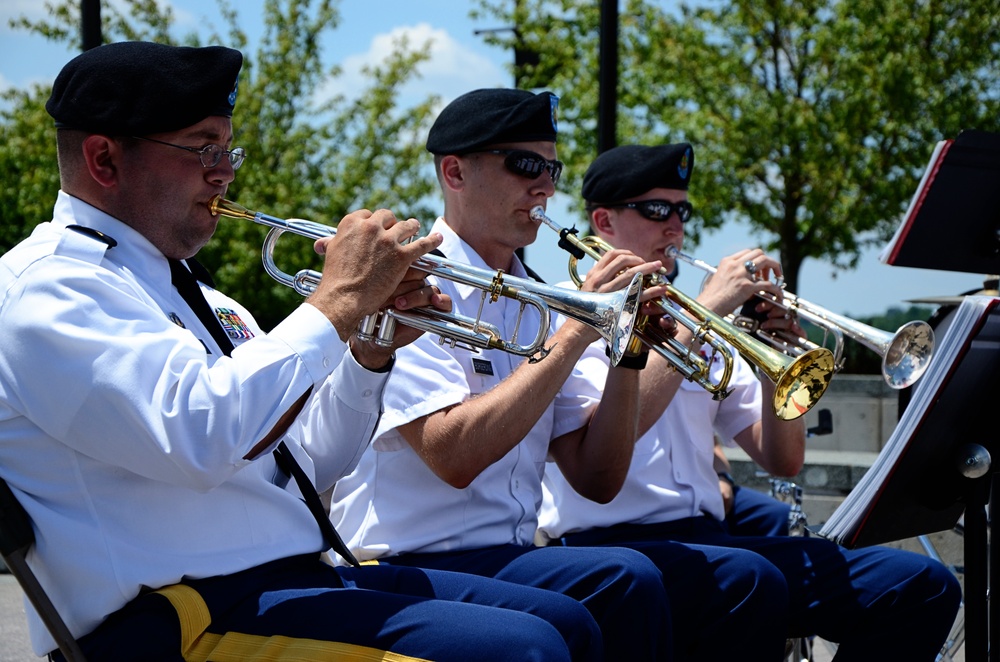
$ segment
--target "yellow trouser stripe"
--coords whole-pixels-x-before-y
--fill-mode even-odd
[[[211,615],[207,606],[198,592],[187,585],[177,584],[161,588],[155,592],[163,595],[169,600],[177,613],[181,631],[181,647],[182,653],[190,650],[208,627],[211,622]]]
[[[368,647],[343,643],[275,636],[268,637],[231,632],[224,635],[206,633],[185,658],[188,662],[205,662],[210,659],[214,662],[309,662],[336,660],[346,662],[370,662],[374,661],[397,662],[426,662],[421,659]]]
[[[211,622],[211,615],[205,602],[196,590],[185,585],[177,584],[155,591],[165,596],[176,610],[180,624],[182,644],[181,650],[186,662],[242,662],[246,661],[267,662],[312,662],[332,660],[340,660],[346,662],[425,662],[419,658],[352,644],[277,636],[252,635],[235,632],[217,634],[205,632]]]

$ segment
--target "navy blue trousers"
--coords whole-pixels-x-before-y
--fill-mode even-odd
[[[604,641],[604,655],[607,660],[626,660],[647,661],[672,659],[670,613],[660,571],[645,557],[629,549],[575,549],[507,545],[503,546],[453,552],[408,554],[382,559],[380,563],[443,569],[498,579],[513,583],[541,588],[573,598],[586,607],[600,626]]]
[[[733,505],[725,520],[730,534],[741,536],[789,536],[789,516],[791,509],[790,505],[761,492],[740,486],[735,486]]]
[[[459,574],[400,567],[366,566],[359,568],[332,568],[311,555],[280,560],[233,575],[187,581],[159,592],[144,593],[79,641],[89,660],[245,660],[257,655],[276,660],[382,659],[379,652],[392,651],[394,659],[535,661],[600,659],[601,633],[586,609],[573,599],[549,591]]]
[[[608,545],[636,550],[651,560],[660,571],[671,609],[673,628],[673,653],[676,660],[706,662],[710,661],[771,662],[781,659],[785,647],[786,629],[783,616],[787,608],[788,597],[784,579],[779,571],[759,555],[747,551],[673,542],[657,539],[621,537],[615,542],[602,530],[570,535],[551,544],[561,544],[575,551],[590,548],[608,550]]]
[[[902,660],[917,662],[934,660],[949,632],[959,607],[961,592],[959,582],[942,564],[924,556],[902,550],[879,547],[848,550],[824,539],[809,537],[748,537],[730,535],[721,523],[706,517],[695,517],[668,523],[641,525],[621,525],[571,536],[580,544],[594,544],[598,539],[604,544],[640,548],[651,541],[668,540],[753,551],[774,565],[784,576],[788,588],[789,606],[787,613],[775,609],[774,618],[788,622],[788,637],[816,635],[840,644],[835,660],[855,662]]]

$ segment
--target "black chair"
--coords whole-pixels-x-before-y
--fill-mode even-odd
[[[8,569],[18,582],[33,605],[58,645],[59,650],[68,662],[83,662],[85,658],[70,631],[26,562],[26,554],[35,540],[30,518],[5,481],[0,478],[0,553]]]

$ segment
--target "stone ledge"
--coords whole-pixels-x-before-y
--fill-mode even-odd
[[[786,478],[813,493],[846,494],[858,483],[866,471],[873,465],[878,454],[873,452],[812,450],[807,450],[803,469],[798,475]],[[724,453],[731,463],[733,476],[739,484],[766,491],[769,487],[768,478],[743,450],[738,448],[725,448]]]

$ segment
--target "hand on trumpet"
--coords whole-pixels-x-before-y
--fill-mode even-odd
[[[807,338],[807,334],[799,324],[797,315],[786,308],[775,303],[754,297],[750,299],[747,303],[757,315],[763,317],[760,323],[760,328],[765,331],[772,332],[782,332],[803,338]]]
[[[626,286],[637,273],[649,277],[662,269],[662,261],[647,262],[629,251],[621,249],[613,249],[604,254],[588,273],[580,289],[584,291],[608,292],[618,290]],[[678,328],[671,314],[658,303],[666,296],[666,286],[652,284],[645,287],[639,299],[642,303],[641,313],[650,321],[654,320],[657,325],[670,336],[675,335]]]
[[[782,288],[777,281],[783,276],[780,263],[775,259],[768,256],[758,248],[738,252],[721,260],[715,273],[708,278],[701,293],[696,299],[717,314],[726,315],[732,312],[760,292],[767,292],[771,297],[780,301],[782,297]]]
[[[453,308],[451,297],[442,293],[438,287],[430,284],[426,281],[426,272],[410,267],[391,296],[387,299],[381,308],[391,307],[401,311],[412,310],[425,307],[431,307],[449,314]],[[371,370],[376,370],[385,366],[397,348],[412,343],[425,332],[400,322],[394,329],[391,345],[387,347],[373,341],[362,341],[356,334],[350,338],[351,350],[359,364]]]
[[[418,258],[440,245],[442,238],[438,233],[403,243],[417,235],[420,225],[415,218],[399,222],[389,210],[361,210],[350,213],[342,219],[334,236],[317,239],[314,246],[317,253],[325,256],[321,279],[315,291],[305,301],[315,306],[331,320],[342,339],[346,340],[353,334],[362,318],[375,312],[391,298],[400,294],[399,287]]]

